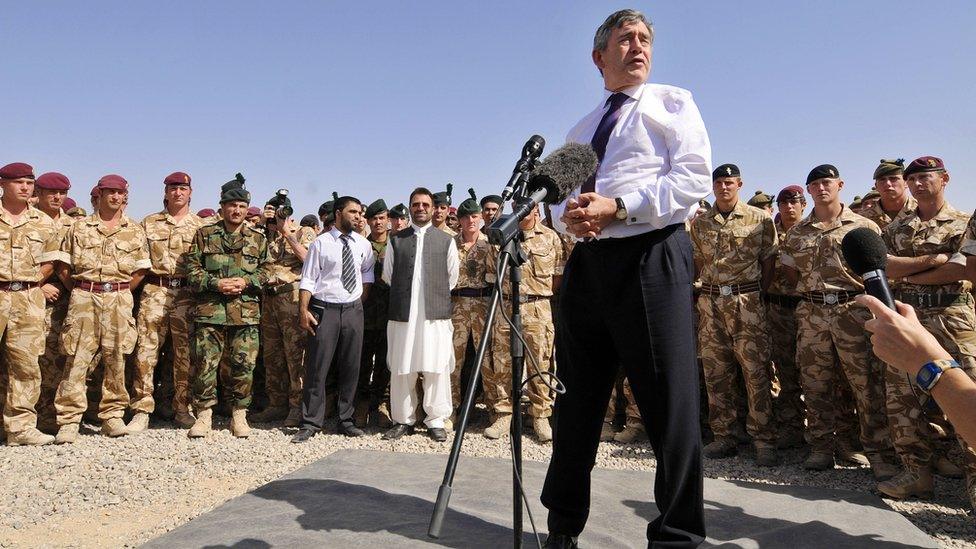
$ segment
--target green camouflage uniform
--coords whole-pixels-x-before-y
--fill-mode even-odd
[[[869,338],[863,327],[871,315],[867,309],[847,299],[864,290],[859,276],[849,270],[841,254],[841,243],[844,236],[852,230],[863,227],[880,233],[876,224],[844,207],[839,217],[831,222],[819,222],[813,212],[790,230],[781,248],[780,260],[782,264],[800,272],[796,290],[805,297],[797,307],[797,358],[807,412],[806,439],[814,451],[829,452],[835,450],[836,434],[846,423],[847,406],[837,404],[837,386],[846,381],[853,393],[860,427],[859,437],[870,460],[893,461],[894,457],[884,409],[883,374],[871,351]]]
[[[269,407],[278,408],[287,407],[293,410],[301,410],[303,365],[306,334],[297,321],[299,317],[299,284],[303,262],[294,252],[282,236],[275,233],[275,237],[268,244],[268,260],[267,269],[269,278],[266,282],[266,294],[262,300],[260,326],[265,374],[265,383]],[[299,244],[307,248],[318,237],[313,229],[306,226],[292,230]]]
[[[213,407],[217,402],[217,381],[218,367],[225,347],[229,347],[230,382],[228,400],[233,408],[245,408],[250,405],[253,371],[259,349],[260,302],[264,285],[269,276],[267,270],[267,240],[262,232],[243,223],[235,232],[227,232],[223,222],[203,227],[197,231],[187,259],[186,273],[189,285],[198,293],[198,302],[193,313],[195,322],[191,353],[196,370],[192,386],[193,408],[197,412]],[[218,279],[242,277],[248,282],[245,290],[240,296],[226,296],[217,291]]]
[[[357,402],[368,402],[370,411],[377,409],[386,396],[389,384],[390,374],[386,361],[387,347],[386,334],[390,286],[381,279],[383,265],[388,244],[392,232],[387,232],[387,240],[379,243],[368,236],[376,261],[374,268],[374,283],[370,286],[367,298],[363,305],[364,319],[363,349],[356,398]]]
[[[960,364],[970,377],[976,379],[976,316],[970,282],[964,281],[936,286],[912,284],[897,280],[893,288],[897,299],[913,305],[921,323]],[[891,256],[914,257],[933,254],[955,255],[953,261],[964,262],[965,258],[959,253],[963,246],[963,239],[970,216],[952,207],[947,202],[931,220],[922,221],[915,210],[898,216],[882,233]],[[928,467],[933,458],[933,435],[919,402],[906,375],[887,367],[886,380],[886,396],[888,417],[893,444],[907,470],[917,471],[923,467]],[[963,444],[966,469],[970,475],[976,473],[976,453],[960,439]],[[943,298],[943,296],[958,296],[949,304],[926,306],[926,298]]]
[[[554,330],[549,300],[553,294],[554,278],[562,276],[565,263],[562,244],[556,232],[540,223],[531,229],[522,232],[524,237],[522,248],[528,260],[522,267],[521,297],[527,301],[521,304],[523,332],[527,345],[525,349],[525,367],[527,375],[536,374],[534,363],[544,372],[552,367],[552,355],[554,340]],[[511,374],[510,327],[498,313],[493,333],[493,364],[482,368],[485,401],[491,411],[497,414],[512,413],[511,390]],[[528,385],[527,391],[531,404],[528,414],[535,418],[546,418],[551,416],[554,397],[549,388],[549,380],[536,376]],[[500,252],[497,246],[490,246],[488,257],[486,281],[494,285],[496,278],[495,266]],[[510,310],[510,281],[507,274],[503,284],[505,299],[501,305],[506,308],[506,315]]]
[[[16,222],[4,211],[0,212],[0,283],[22,283],[0,292],[0,348],[7,371],[7,385],[0,395],[3,399],[3,427],[8,436],[36,427],[37,415],[35,408],[41,390],[42,374],[37,358],[44,352],[45,300],[38,283],[41,278],[41,266],[54,260],[58,250],[58,229],[54,221],[41,211],[29,206]]]
[[[746,428],[757,446],[771,447],[776,439],[769,374],[770,342],[766,324],[765,308],[761,300],[759,290],[763,262],[773,257],[776,252],[777,234],[772,218],[765,210],[738,201],[726,218],[714,206],[692,223],[691,232],[695,263],[699,268],[703,290],[697,301],[699,320],[699,343],[709,402],[709,423],[716,438],[732,438],[739,405],[736,401],[737,368],[741,368],[748,408]],[[739,293],[730,288],[736,285],[750,285],[748,291]],[[724,288],[729,288],[730,294],[722,294]]]

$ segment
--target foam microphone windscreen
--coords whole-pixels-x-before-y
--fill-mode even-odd
[[[851,231],[842,239],[842,254],[849,267],[859,275],[878,270],[884,270],[887,262],[887,248],[880,235],[868,228],[862,227]]]
[[[540,187],[546,187],[548,191],[545,202],[554,204],[563,202],[590,177],[595,174],[598,164],[598,157],[590,144],[568,143],[551,153],[541,162],[533,173],[528,185],[530,189],[536,189]]]

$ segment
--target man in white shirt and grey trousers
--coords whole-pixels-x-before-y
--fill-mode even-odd
[[[433,194],[425,188],[417,188],[410,194],[411,225],[392,236],[384,260],[382,279],[390,284],[388,320],[388,363],[391,373],[390,393],[391,417],[397,424],[384,435],[384,439],[393,440],[411,432],[416,419],[417,392],[416,383],[419,373],[423,375],[423,407],[426,414],[425,422],[430,438],[439,442],[446,440],[445,421],[452,411],[450,375],[455,366],[453,339],[452,307],[450,291],[457,283],[459,275],[459,253],[451,235],[432,227]]]
[[[334,205],[335,223],[331,230],[318,236],[308,249],[300,284],[300,325],[310,334],[305,355],[305,373],[302,408],[302,421],[299,432],[291,439],[293,443],[305,442],[323,428],[326,411],[325,384],[334,356],[339,378],[338,399],[339,422],[338,433],[353,437],[364,436],[364,432],[353,424],[354,398],[358,379],[364,326],[363,302],[374,279],[374,255],[371,244],[354,230],[364,214],[362,204],[356,198],[345,196],[336,200]]]

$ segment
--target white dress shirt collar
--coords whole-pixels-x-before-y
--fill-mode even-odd
[[[639,100],[644,90],[644,84],[642,83],[619,91],[632,99]],[[604,89],[603,98],[603,106],[606,107],[606,103],[610,96],[617,92]]]

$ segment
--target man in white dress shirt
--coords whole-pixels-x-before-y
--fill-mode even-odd
[[[711,189],[710,145],[702,118],[689,91],[670,86],[647,83],[652,57],[653,27],[638,10],[622,10],[609,16],[595,34],[591,58],[601,73],[605,90],[600,104],[568,133],[567,141],[591,144],[600,160],[598,170],[577,195],[552,208],[555,229],[586,240],[576,244],[564,270],[557,351],[558,374],[568,390],[556,398],[554,449],[541,499],[549,510],[547,547],[575,547],[589,513],[590,480],[608,401],[617,373],[616,363],[624,367],[658,461],[654,500],[661,514],[646,528],[649,546],[696,547],[704,538],[698,379],[692,311],[693,268],[691,243],[684,224]]]
[[[326,381],[334,356],[340,385],[338,389],[339,434],[356,437],[366,434],[354,425],[354,400],[358,379],[364,327],[363,302],[374,279],[374,254],[370,242],[354,230],[362,217],[363,207],[359,200],[347,196],[338,198],[334,204],[334,226],[316,238],[308,249],[300,283],[300,297],[299,320],[302,328],[310,334],[305,355],[305,373],[302,408],[302,420],[299,432],[292,439],[293,443],[304,443],[323,428],[326,412]]]
[[[390,285],[387,362],[391,371],[390,394],[391,417],[396,424],[384,435],[384,439],[393,440],[411,432],[416,421],[417,393],[417,376],[423,374],[423,407],[429,436],[436,441],[446,441],[445,421],[452,412],[450,375],[455,366],[453,343],[452,309],[450,291],[457,284],[459,273],[459,254],[451,235],[431,227],[434,195],[426,188],[417,188],[410,194],[411,225],[391,237],[384,261],[382,278]]]

